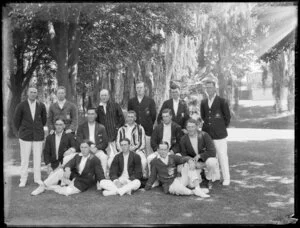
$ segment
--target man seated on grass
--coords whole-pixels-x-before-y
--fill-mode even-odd
[[[215,180],[220,180],[220,173],[218,161],[216,157],[216,150],[213,142],[210,136],[206,133],[198,130],[199,126],[201,123],[194,119],[189,119],[186,126],[188,133],[182,137],[180,142],[181,152],[180,152],[182,156],[188,156],[193,157],[195,161],[196,169],[198,176],[201,180],[201,172],[205,167],[207,170],[207,175],[205,178],[205,172],[203,172],[203,177],[208,184],[208,188],[212,188],[212,182],[217,181]]]
[[[95,146],[92,142],[85,140],[80,145],[81,153],[74,156],[64,167],[60,167],[50,174],[46,180],[36,190],[31,193],[33,195],[38,195],[46,190],[53,190],[58,193],[66,196],[78,193],[85,191],[95,183],[95,179],[99,182],[103,179],[105,179],[102,167],[99,159],[94,155],[90,153],[90,149],[91,145]],[[65,179],[64,183],[67,183],[67,186],[62,187],[57,184],[59,181]]]
[[[101,182],[97,184],[98,190],[104,189],[103,194],[104,196],[115,195],[119,194],[121,196],[126,193],[130,195],[132,191],[138,190],[141,185],[140,179],[142,178],[142,169],[141,160],[140,156],[130,150],[130,139],[125,138],[120,141],[121,150],[122,152],[117,154],[114,158],[111,165],[110,170],[110,180],[101,180]]]
[[[164,192],[177,195],[193,195],[199,196],[204,198],[211,197],[208,194],[209,190],[200,188],[200,180],[196,172],[195,167],[195,162],[192,158],[187,156],[183,157],[176,155],[169,154],[169,146],[167,142],[163,142],[159,145],[158,152],[158,156],[151,161],[151,174],[146,184],[145,190],[150,190],[153,184],[157,177],[162,184]],[[181,177],[177,177],[177,166],[186,163],[183,167],[181,171]],[[187,188],[187,186],[191,188]]]

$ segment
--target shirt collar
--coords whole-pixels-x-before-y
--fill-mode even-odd
[[[56,137],[57,136],[62,136],[63,132],[60,133],[60,135],[58,135],[56,131],[55,132]]]
[[[168,160],[170,153],[168,152],[167,156],[164,158],[162,158],[158,153],[158,158],[164,161]]]
[[[99,106],[106,106],[108,104],[106,103],[101,102],[100,101]]]
[[[66,99],[65,99],[62,101],[57,100],[58,103],[60,104],[64,104],[66,101]]]
[[[216,94],[215,92],[213,96],[210,100],[209,96],[207,96],[209,101],[211,101],[215,99],[216,95]]]
[[[35,98],[34,102],[32,102],[28,99],[27,99],[29,104],[31,104],[29,105],[33,104],[31,105],[36,104],[36,100]]]
[[[171,127],[172,122],[171,122],[167,125],[164,123],[163,122],[164,127]]]

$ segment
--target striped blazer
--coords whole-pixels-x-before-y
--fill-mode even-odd
[[[142,126],[135,123],[135,125],[131,133],[131,141],[130,145],[135,147],[134,151],[139,150],[144,150],[145,148],[145,132],[143,127]],[[121,149],[120,144],[121,140],[125,138],[126,136],[126,134],[125,133],[128,128],[128,126],[126,123],[125,125],[121,127],[118,131],[116,143],[117,149],[120,153]]]
[[[119,104],[108,100],[106,108],[106,114],[104,111],[103,106],[98,106],[96,110],[97,116],[96,121],[101,124],[104,125],[106,130],[109,142],[115,141],[115,140],[117,136],[118,129],[125,124],[125,120],[124,117],[123,112]]]

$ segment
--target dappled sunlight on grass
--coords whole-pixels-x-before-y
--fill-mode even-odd
[[[188,217],[192,217],[193,215],[193,213],[191,212],[189,213],[184,213],[183,216]]]

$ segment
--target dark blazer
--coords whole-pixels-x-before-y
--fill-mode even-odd
[[[130,180],[139,179],[139,181],[142,177],[142,169],[140,156],[136,154],[133,152],[129,152],[128,163],[128,172],[129,178]],[[122,152],[119,152],[114,158],[111,165],[109,174],[112,181],[119,178],[122,174],[124,169],[124,157]]]
[[[203,119],[204,123],[202,129],[202,130],[206,132],[210,135],[212,139],[222,139],[227,137],[228,136],[227,129],[226,129],[229,125],[231,116],[230,113],[229,106],[226,100],[225,99],[218,96],[216,96],[212,105],[210,109],[208,105],[208,100],[207,98],[201,101],[201,118]]]
[[[153,99],[147,96],[144,96],[140,104],[137,98],[138,97],[131,98],[128,103],[128,112],[129,110],[133,110],[136,112],[137,116],[136,123],[142,125],[145,131],[146,136],[151,136],[151,135],[153,131],[153,126],[156,119],[156,107],[155,103]]]
[[[216,157],[216,150],[213,142],[210,136],[205,132],[200,131],[199,133],[198,131],[198,151],[201,157],[201,159],[204,163],[209,157]],[[181,152],[182,156],[186,156],[195,157],[196,155],[190,140],[190,138],[187,133],[186,135],[185,135],[181,138],[180,143]]]
[[[162,106],[158,116],[157,118],[157,122],[158,124],[161,123],[162,117],[162,111],[167,108],[172,110],[172,120],[181,126],[182,129],[186,128],[185,127],[186,122],[189,118],[189,111],[187,105],[185,101],[180,99],[179,101],[177,113],[176,116],[173,107],[173,99],[168,99],[170,100],[165,101]]]
[[[173,122],[171,124],[171,141],[170,150],[173,150],[174,153],[179,153],[180,151],[180,140],[183,135],[183,133],[180,126],[177,123]],[[161,124],[157,125],[154,130],[151,137],[151,148],[152,146],[153,151],[157,151],[159,145],[162,141],[163,137],[163,128],[164,126],[162,122]]]
[[[106,132],[110,143],[116,139],[118,129],[125,124],[125,120],[124,117],[123,112],[119,104],[111,101],[107,101],[106,111],[106,115],[103,108],[104,107],[99,105],[96,110],[97,116],[96,121],[101,124],[105,126]]]
[[[105,149],[107,148],[108,144],[108,139],[106,131],[104,126],[103,125],[96,122],[95,125],[95,131],[94,135],[95,139],[95,144],[98,150],[101,150],[105,152],[106,153]],[[85,122],[79,126],[76,135],[77,147],[77,151],[80,151],[80,143],[87,139],[89,139],[89,130],[88,123],[87,121]]]
[[[36,103],[36,108],[34,121],[32,118],[29,105],[28,100],[25,100],[17,105],[14,115],[14,124],[18,133],[18,137],[23,140],[26,141],[43,141],[44,139],[44,131],[43,127],[45,126],[47,121],[47,117],[46,108],[44,104],[38,101]]]
[[[163,190],[165,193],[169,193],[169,188],[172,183],[177,176],[177,166],[184,163],[188,161],[188,160],[192,158],[187,156],[186,157],[182,157],[177,155],[168,155],[169,157],[167,166],[164,162],[163,162],[157,157],[152,160],[150,164],[151,164],[151,173],[149,178],[145,186],[145,190],[150,190],[153,184],[157,178],[162,184]]]
[[[67,134],[63,131],[61,138],[60,144],[58,150],[58,158],[56,158],[56,153],[55,138],[55,134],[48,135],[46,138],[45,144],[43,152],[44,156],[44,161],[46,165],[50,163],[51,163],[51,165],[52,169],[56,169],[59,165],[60,162],[62,165],[63,159],[63,155],[65,151],[72,147],[76,150],[76,143],[73,134]]]
[[[80,162],[82,158],[82,156],[78,154],[66,164],[64,168],[69,167],[71,170],[71,174],[70,178],[72,181],[75,177],[74,184],[74,186],[77,188],[82,192],[86,190],[98,181],[100,182],[103,179],[105,179],[103,170],[99,159],[92,154],[91,153],[89,157],[81,174],[78,173],[78,170]]]

